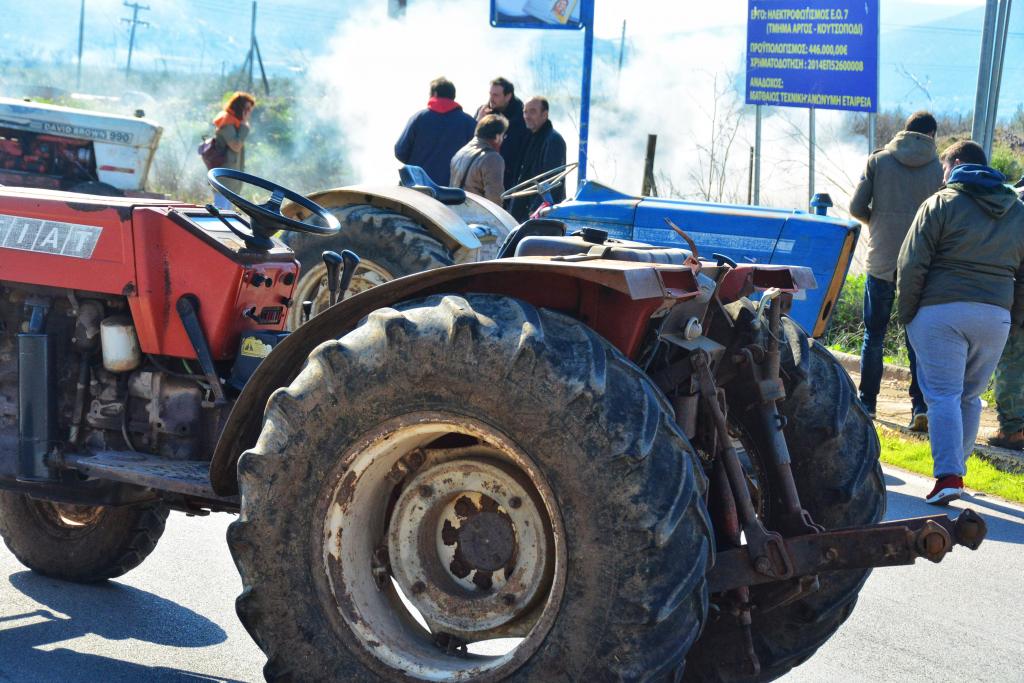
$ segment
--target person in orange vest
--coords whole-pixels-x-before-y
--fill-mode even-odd
[[[236,92],[221,112],[214,118],[213,123],[216,129],[216,144],[224,149],[225,155],[224,167],[244,172],[245,156],[245,142],[251,130],[250,121],[251,114],[257,102],[251,94],[244,92]],[[218,193],[214,193],[214,205],[220,208],[231,208],[230,202]],[[222,179],[223,185],[238,193],[240,185],[238,180]]]

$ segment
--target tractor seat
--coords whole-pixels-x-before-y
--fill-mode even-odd
[[[399,169],[400,179],[400,185],[422,192],[447,205],[456,205],[464,203],[467,195],[463,189],[437,185],[429,176],[424,169],[418,166],[406,165]]]

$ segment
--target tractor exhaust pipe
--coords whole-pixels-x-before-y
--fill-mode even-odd
[[[53,343],[50,335],[45,332],[46,304],[29,304],[31,316],[27,332],[18,334],[19,397],[18,408],[18,456],[17,479],[25,482],[56,481],[55,477],[46,463],[46,459],[57,442],[57,382]]]

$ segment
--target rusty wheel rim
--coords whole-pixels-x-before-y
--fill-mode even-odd
[[[560,605],[565,582],[566,554],[561,518],[553,493],[533,460],[504,435],[483,422],[434,413],[421,413],[391,420],[360,440],[340,461],[335,482],[317,504],[323,521],[318,530],[323,596],[334,608],[331,622],[352,636],[383,666],[426,680],[492,680],[502,678],[527,660],[545,639]]]
[[[327,271],[324,263],[319,262],[306,273],[302,274],[293,296],[295,304],[288,309],[287,324],[289,329],[294,330],[301,324],[302,312],[301,301],[313,301],[311,317],[325,310],[329,303],[329,291],[327,285]],[[353,296],[395,278],[387,269],[371,260],[363,258],[357,267],[345,298]]]

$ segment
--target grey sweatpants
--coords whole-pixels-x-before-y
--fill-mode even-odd
[[[932,451],[934,476],[955,475],[963,476],[966,472],[965,462],[973,450],[979,426],[982,407],[979,395],[986,389],[1007,339],[1010,325],[1010,311],[998,306],[973,302],[954,302],[921,307],[906,329],[917,353],[918,376],[928,407],[929,437]]]

